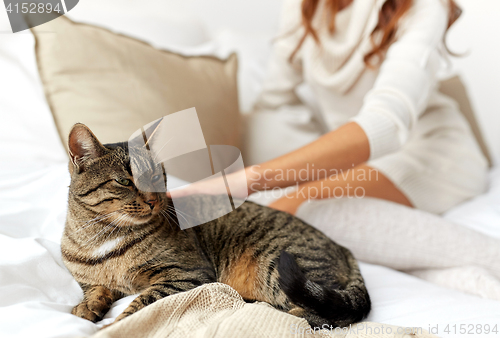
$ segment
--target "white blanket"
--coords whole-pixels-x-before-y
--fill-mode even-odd
[[[0,34],[0,89],[3,94],[0,98],[0,217],[0,337],[32,338],[89,336],[121,313],[134,296],[127,297],[116,302],[104,320],[96,325],[70,314],[71,308],[81,300],[83,293],[61,261],[59,245],[65,217],[69,178],[65,154],[50,113],[37,72],[33,37],[28,33]],[[464,327],[469,331],[473,325],[474,336],[479,336],[477,329],[481,328],[483,337],[493,337],[486,330],[500,329],[500,302],[484,299],[434,285],[412,276],[385,267],[360,263],[373,303],[373,310],[367,320],[397,325],[421,327],[444,337],[460,336],[459,331]],[[243,107],[249,107],[265,73],[263,67],[269,47],[260,37],[246,40],[229,35],[226,40],[233,38],[232,45],[241,46],[243,56],[240,71]],[[500,189],[493,191],[450,212],[449,218],[475,229],[500,237]],[[190,33],[187,28],[177,29],[176,23],[164,19],[157,21],[146,15],[136,26],[141,29],[151,26],[153,32],[162,32],[153,43],[164,48],[169,47],[161,41],[175,35],[164,32],[180,31]],[[93,2],[95,6],[87,17],[113,26],[109,16],[126,3],[118,0],[110,4],[95,0],[80,1],[77,9]],[[6,12],[0,11],[0,27],[5,33],[9,28]],[[120,22],[125,29],[132,27],[130,17],[137,15],[135,9],[132,15],[123,15]],[[145,32],[135,32],[139,38],[155,38],[149,29]],[[496,183],[491,187],[500,187],[500,174],[497,169]],[[201,27],[188,22],[188,26],[204,33]],[[204,40],[195,38],[191,44],[196,45]],[[100,12],[107,13],[101,20],[97,20]],[[189,40],[189,36],[182,36],[181,41]],[[144,13],[151,9],[142,5]],[[271,40],[272,34],[266,34],[266,39]],[[112,7],[105,12],[103,6]],[[166,27],[171,22],[173,27]]]

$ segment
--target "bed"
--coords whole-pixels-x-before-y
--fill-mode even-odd
[[[1,227],[0,244],[1,251],[0,276],[0,331],[2,337],[58,337],[89,336],[105,325],[110,323],[132,300],[133,296],[118,300],[103,320],[96,325],[86,320],[70,315],[71,308],[81,300],[83,292],[62,263],[59,245],[65,217],[68,180],[67,162],[63,161],[43,168],[25,168],[24,173],[3,171],[0,195],[2,206],[0,216]],[[373,310],[367,320],[374,322],[410,327],[421,327],[427,330],[437,327],[439,336],[446,337],[460,336],[459,332],[453,332],[454,325],[493,325],[500,324],[500,301],[485,299],[437,286],[409,275],[380,266],[361,263],[361,268],[373,302]],[[500,192],[498,188],[500,177],[498,169],[492,177],[493,186],[498,187],[481,197],[451,211],[450,216],[459,217],[462,208],[469,216],[475,202],[479,218],[474,222],[470,219],[465,223],[478,228],[485,220],[485,210],[490,208],[490,225],[500,222],[498,210],[493,214]],[[447,327],[451,332],[444,331]],[[498,229],[496,235],[500,236]]]
[[[119,300],[101,322],[95,324],[70,314],[71,309],[82,299],[82,291],[62,262],[59,245],[65,219],[69,179],[67,156],[57,131],[38,72],[34,51],[34,39],[30,31],[16,34],[0,34],[0,88],[3,94],[0,100],[0,221],[0,337],[88,337],[110,322],[129,304],[133,296]],[[409,327],[420,327],[442,337],[461,336],[460,328],[464,326],[475,336],[491,337],[500,333],[500,301],[482,298],[435,285],[410,275],[384,267],[361,262],[361,268],[373,301],[373,309],[367,321]],[[243,35],[221,31],[211,41],[206,35],[204,27],[198,20],[180,20],[171,14],[168,26],[163,19],[155,22],[150,13],[135,22],[141,29],[130,32],[131,14],[125,11],[110,18],[102,14],[89,16],[100,4],[89,0],[87,5],[79,4],[69,16],[75,19],[98,24],[147,40],[154,45],[191,54],[203,53],[225,57],[234,49],[240,52],[240,103],[242,110],[249,109],[260,87],[270,44],[261,42],[262,36]],[[496,238],[500,238],[500,167],[491,169],[489,189],[486,193],[449,211],[444,218]],[[7,18],[3,15],[0,19],[0,28],[5,31],[9,29]],[[304,135],[300,142],[305,142],[314,135]],[[265,204],[269,201],[264,196],[256,201]],[[297,111],[293,118],[302,119],[302,112]],[[489,325],[491,331],[485,334],[485,325]],[[180,29],[185,34],[180,37],[176,34]],[[263,41],[271,41],[268,35]],[[164,36],[176,36],[169,39]]]

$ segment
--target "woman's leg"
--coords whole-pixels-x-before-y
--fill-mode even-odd
[[[384,174],[368,165],[364,164],[351,169],[323,179],[302,184],[293,193],[283,197],[269,205],[270,207],[294,214],[301,204],[308,200],[334,198],[353,198],[372,197],[386,200],[408,206],[413,206],[408,199]]]
[[[365,262],[382,265],[402,271],[451,268],[470,266],[486,270],[500,280],[500,239],[493,238],[459,225],[450,222],[438,216],[415,209],[378,199],[366,198],[364,199],[347,199],[312,201],[304,204],[297,210],[297,216],[320,230],[340,244],[350,249],[357,258]]]

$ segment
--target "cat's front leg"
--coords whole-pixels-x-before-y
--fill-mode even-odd
[[[71,313],[79,317],[95,322],[101,320],[108,311],[115,300],[119,299],[122,295],[120,292],[112,290],[104,286],[81,285],[84,292],[84,298],[82,302],[73,308]]]
[[[182,280],[177,280],[173,281],[169,280],[161,281],[157,281],[139,295],[125,310],[125,311],[116,318],[115,323],[151,304],[170,295],[189,290],[203,284],[203,282],[195,279],[184,279]]]

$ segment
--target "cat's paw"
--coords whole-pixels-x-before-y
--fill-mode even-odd
[[[104,314],[103,315],[102,311],[97,311],[99,310],[93,308],[91,303],[87,302],[82,302],[73,308],[72,313],[71,311],[72,314],[77,316],[88,320],[94,322],[94,323],[98,321],[102,318]]]

